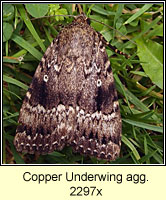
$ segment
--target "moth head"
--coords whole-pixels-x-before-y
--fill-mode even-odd
[[[78,24],[85,23],[89,24],[89,20],[88,19],[84,13],[80,14],[82,15],[75,16],[75,22],[80,23]]]

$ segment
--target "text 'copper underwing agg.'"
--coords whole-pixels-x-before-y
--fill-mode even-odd
[[[73,22],[62,29],[57,37],[53,41],[46,51],[39,64],[35,73],[31,84],[27,92],[21,108],[18,122],[19,124],[16,130],[16,135],[14,140],[14,144],[18,152],[26,152],[32,154],[45,154],[53,152],[55,150],[62,150],[65,145],[72,146],[74,152],[96,157],[99,159],[105,159],[109,161],[114,160],[119,156],[121,143],[121,119],[118,100],[114,82],[112,70],[106,53],[105,46],[106,41],[103,39],[102,35],[98,33],[89,25],[86,17],[82,15],[75,18]]]

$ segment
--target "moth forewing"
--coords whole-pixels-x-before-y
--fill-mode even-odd
[[[73,150],[82,154],[96,157],[99,159],[114,160],[119,156],[121,143],[121,119],[117,94],[115,87],[113,75],[108,57],[105,50],[105,42],[101,35],[94,30],[87,22],[87,18],[83,15],[75,18],[73,22],[62,29],[57,37],[53,41],[45,53],[35,73],[31,84],[27,92],[20,111],[19,124],[16,130],[16,135],[14,141],[15,146],[18,152],[36,153],[43,154],[51,153],[55,150],[61,150],[66,145],[72,146]]]

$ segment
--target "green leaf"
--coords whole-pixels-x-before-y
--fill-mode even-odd
[[[159,36],[163,37],[163,24],[162,24],[155,26],[155,28],[151,31],[150,31],[148,35],[147,34],[145,38],[147,39],[153,37]]]
[[[49,10],[48,15],[52,16],[57,15],[67,15],[68,13],[67,9],[65,8],[60,8],[60,5],[58,4],[49,4]],[[66,16],[55,16],[56,21],[60,21],[64,20],[64,17]]]
[[[137,35],[131,39],[134,41],[138,40],[136,39],[143,37],[141,36],[145,37],[145,33],[146,33],[152,29],[159,21],[161,21],[162,18],[159,16],[160,17],[156,17],[152,22],[148,24],[146,22],[146,26],[141,28],[142,29],[143,29],[139,34],[137,31],[137,34],[133,33],[135,34],[133,35]],[[127,42],[121,46],[122,50],[123,48],[128,46],[128,42],[129,43],[131,42],[129,41]],[[144,20],[140,20],[141,24],[141,27],[144,22]]]
[[[67,15],[68,14],[66,9],[63,8],[58,10],[55,12],[55,15]],[[64,20],[64,17],[62,16],[57,16],[55,17],[57,21]]]
[[[55,11],[56,11],[60,8],[59,4],[50,4],[48,5],[49,7],[49,13],[50,15],[54,15]]]
[[[3,23],[3,42],[4,42],[8,41],[11,37],[13,32],[13,28],[11,24],[4,22]]]
[[[163,89],[163,46],[156,42],[150,40],[146,41],[144,41],[143,37],[140,38],[136,40],[136,41],[138,48],[138,53],[137,55],[139,56],[141,63],[142,61],[142,66],[145,72],[152,81],[155,84],[162,89]]]
[[[64,7],[71,16],[73,14],[72,9],[72,4],[63,4],[63,9]],[[83,9],[84,7],[85,6],[87,5],[85,4],[83,4]],[[84,11],[84,13],[85,13],[85,12]],[[88,15],[87,14],[87,16],[88,16]]]
[[[48,4],[25,4],[25,6],[27,10],[30,15],[36,18],[42,17],[46,15],[48,11]]]
[[[135,20],[131,22],[130,21],[130,25],[134,27],[138,26],[139,20],[137,19]]]
[[[3,6],[3,21],[8,21],[12,19],[14,15],[14,9],[13,5],[4,3]]]
[[[95,15],[89,15],[90,19],[92,19],[91,21],[91,25],[95,30],[100,32],[103,28],[104,26],[105,25],[98,23],[100,22],[93,21],[93,19],[98,20],[98,21],[103,22],[103,18],[101,16]]]

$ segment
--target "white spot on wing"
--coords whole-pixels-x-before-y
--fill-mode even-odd
[[[107,70],[110,65],[110,61],[109,60],[105,63],[105,67]]]
[[[84,110],[81,109],[80,112],[81,115],[84,115]]]
[[[97,87],[101,87],[102,83],[102,82],[99,78],[97,81]]]
[[[55,64],[54,67],[54,69],[58,72],[59,72],[61,68],[57,66],[59,65]]]
[[[47,67],[50,68],[51,64],[49,62]]]
[[[46,83],[48,80],[48,75],[44,75],[43,81],[44,80]]]
[[[28,98],[29,100],[31,97],[31,95],[29,91],[28,91],[26,95]]]
[[[31,140],[31,136],[29,134],[27,137],[28,140]]]

